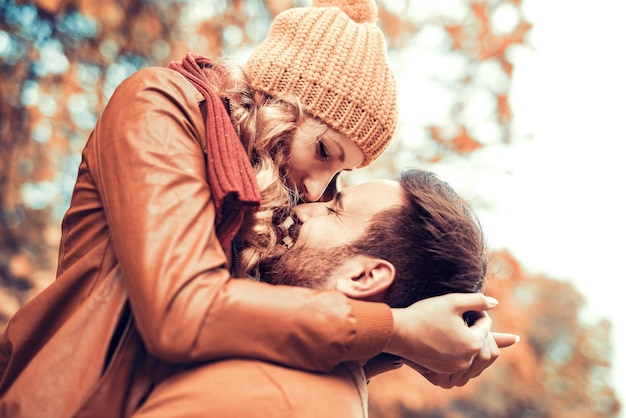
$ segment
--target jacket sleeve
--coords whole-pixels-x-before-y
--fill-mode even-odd
[[[6,371],[11,354],[8,346],[8,342],[6,333],[2,333],[0,336],[0,382],[2,382],[5,371]]]
[[[200,110],[198,92],[179,73],[163,68],[142,69],[122,83],[111,98],[91,137],[85,154],[95,183],[100,193],[113,245],[118,258],[139,332],[152,353],[169,362],[186,362],[232,357],[256,358],[295,367],[326,372],[342,361],[368,358],[380,352],[390,337],[392,326],[391,310],[384,304],[350,300],[339,292],[270,285],[243,279],[231,279],[227,266],[227,258],[215,234],[215,211],[207,181],[204,152],[205,122]]]

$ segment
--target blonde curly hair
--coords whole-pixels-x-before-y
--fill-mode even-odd
[[[298,202],[297,186],[289,183],[288,170],[290,147],[295,131],[301,127],[308,115],[297,97],[290,95],[279,97],[272,97],[251,87],[239,65],[226,60],[217,60],[207,73],[209,82],[217,94],[227,103],[232,122],[239,137],[250,158],[261,195],[261,205],[258,211],[247,211],[239,236],[243,243],[243,249],[239,256],[240,272],[259,279],[258,266],[260,262],[281,247],[278,242],[279,236],[275,227],[291,214],[293,208]],[[317,119],[313,124],[313,133],[322,134],[328,127]]]

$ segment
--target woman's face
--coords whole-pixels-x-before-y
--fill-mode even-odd
[[[364,160],[364,154],[354,142],[344,135],[308,116],[295,133],[291,145],[287,174],[299,195],[305,201],[311,202],[319,200],[331,180],[336,173],[358,167]]]

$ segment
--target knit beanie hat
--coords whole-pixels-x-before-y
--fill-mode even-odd
[[[389,65],[384,35],[376,24],[378,10],[374,0],[313,0],[313,7],[298,7],[287,10],[277,15],[264,41],[258,46],[244,66],[244,70],[253,88],[265,92],[271,96],[294,95],[301,101],[306,111],[354,141],[366,157],[361,167],[368,165],[384,151],[393,136],[397,123],[397,93],[395,79]]]

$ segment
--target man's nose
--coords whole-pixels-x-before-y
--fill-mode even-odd
[[[297,216],[301,223],[303,223],[312,218],[318,216],[322,215],[326,210],[326,204],[322,202],[316,202],[312,203],[305,203],[297,205],[294,209],[295,216]]]

